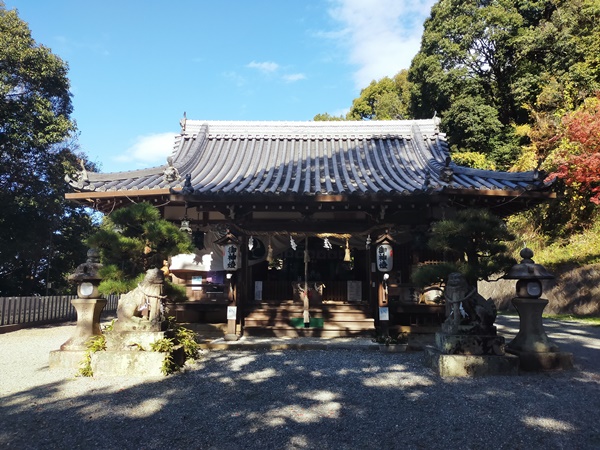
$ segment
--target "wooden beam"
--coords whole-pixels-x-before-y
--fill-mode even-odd
[[[148,189],[144,190],[113,191],[104,191],[100,192],[92,191],[87,191],[72,193],[66,193],[64,197],[68,200],[81,200],[92,201],[94,199],[120,198],[125,199],[128,197],[147,197],[167,195],[170,195],[169,189]]]

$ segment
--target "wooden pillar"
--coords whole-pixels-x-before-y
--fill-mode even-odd
[[[240,337],[237,333],[237,324],[241,316],[241,311],[247,292],[247,272],[248,264],[247,239],[245,235],[241,239],[239,250],[240,254],[240,266],[236,271],[232,272],[231,285],[233,291],[233,295],[229,297],[231,301],[228,306],[227,313],[227,332],[224,338],[228,341],[236,341]]]
[[[304,327],[307,328],[310,326],[309,299],[308,282],[307,283],[308,275],[308,265],[309,261],[308,244],[308,235],[305,238],[304,263],[304,285],[303,308],[303,315]]]

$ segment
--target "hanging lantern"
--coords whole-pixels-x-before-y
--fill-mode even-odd
[[[190,226],[190,222],[187,216],[183,218],[181,222],[180,231],[189,233],[190,235],[192,232],[192,230]]]
[[[185,232],[189,233],[187,234],[192,234],[192,230],[190,226],[190,221],[187,215],[188,208],[188,204],[186,201],[185,206],[185,211],[184,216],[181,221],[180,231]]]
[[[237,270],[240,266],[240,242],[234,235],[227,231],[226,235],[222,238],[214,242],[218,245],[221,246],[222,250],[223,260],[223,270],[229,271],[233,271]]]
[[[230,271],[234,271],[238,269],[238,255],[239,247],[232,243],[223,246],[223,266],[224,270]]]
[[[388,272],[392,271],[393,267],[393,248],[391,244],[394,240],[387,233],[376,241],[376,260],[377,270],[381,272]]]

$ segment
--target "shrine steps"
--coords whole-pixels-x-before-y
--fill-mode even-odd
[[[359,304],[352,304],[340,302],[328,302],[310,305],[310,327],[304,328],[303,307],[300,301],[290,301],[276,302],[262,302],[251,305],[244,320],[243,333],[247,336],[302,337],[320,337],[327,338],[361,336],[374,336],[375,330],[374,320],[366,306]]]

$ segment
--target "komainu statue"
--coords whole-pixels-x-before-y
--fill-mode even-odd
[[[118,303],[117,312],[117,316],[118,320],[115,324],[115,330],[120,331],[132,331],[136,330],[149,331],[160,331],[164,320],[164,301],[165,297],[162,293],[165,279],[164,274],[159,268],[148,269],[142,282],[133,290],[121,296]]]
[[[448,310],[446,320],[442,326],[443,331],[450,334],[462,334],[495,335],[495,329],[494,324],[497,313],[494,302],[490,299],[486,300],[478,293],[475,287],[469,286],[464,276],[460,273],[451,273],[448,278],[444,293],[445,298]]]

